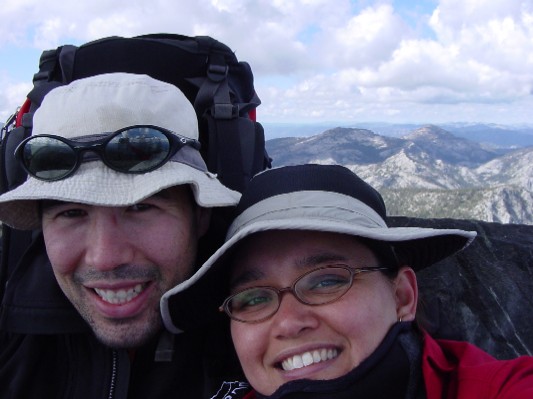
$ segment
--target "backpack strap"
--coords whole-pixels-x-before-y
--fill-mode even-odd
[[[271,160],[268,156],[265,149],[264,131],[261,125],[255,121],[255,109],[261,103],[254,89],[251,99],[246,100],[235,96],[229,83],[228,73],[230,68],[223,53],[218,52],[215,46],[222,46],[219,42],[209,37],[198,37],[199,48],[208,54],[206,77],[200,85],[194,105],[197,112],[201,112],[208,125],[208,138],[207,165],[209,170],[215,171],[222,182],[227,186],[235,190],[242,192],[248,182],[254,174],[271,166]],[[249,64],[239,61],[234,67],[244,76],[253,77]]]
[[[237,109],[231,102],[229,91],[228,76],[229,67],[225,59],[224,55],[215,52],[213,47],[215,43],[214,39],[207,37],[197,37],[198,51],[207,54],[206,65],[206,77],[201,84],[193,105],[196,111],[208,110],[213,117],[224,119],[230,119],[236,116]]]
[[[221,181],[230,188],[242,192],[247,184],[254,174],[270,166],[270,160],[264,150],[264,131],[260,124],[242,116],[231,120],[222,120],[207,116],[209,128],[209,142],[210,150],[215,146],[215,151],[210,151],[209,160]]]

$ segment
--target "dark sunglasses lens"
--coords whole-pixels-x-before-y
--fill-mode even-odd
[[[55,180],[63,178],[69,174],[76,166],[76,155],[73,149],[68,145],[60,140],[49,137],[41,137],[37,136],[26,142],[22,150],[22,160],[28,171],[35,177],[45,180]]]
[[[114,168],[125,172],[138,173],[150,170],[159,166],[166,158],[170,151],[170,143],[168,138],[161,132],[155,129],[147,127],[139,127],[137,128],[132,128],[122,131],[113,137],[105,146],[104,155],[107,163]]]

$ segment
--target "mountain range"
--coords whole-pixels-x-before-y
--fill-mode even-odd
[[[267,141],[267,151],[272,158],[274,167],[299,163],[342,164],[352,170],[382,193],[390,215],[437,218],[474,219],[492,222],[522,224],[533,224],[533,145],[519,148],[498,146],[466,139],[436,125],[427,125],[410,131],[401,137],[387,136],[375,133],[370,129],[337,127],[312,136],[276,138]]]
[[[493,148],[516,148],[520,147],[533,146],[533,125],[529,124],[511,125],[506,125],[491,123],[454,122],[452,123],[439,124],[438,126],[458,137],[481,143],[483,146]],[[307,136],[319,134],[329,129],[334,126],[352,128],[353,126],[342,123],[280,123],[268,123],[263,124],[268,139],[299,136]],[[379,122],[363,122],[357,124],[357,128],[370,130],[375,133],[380,135],[392,137],[402,137],[413,131],[425,126],[425,124],[399,124]]]

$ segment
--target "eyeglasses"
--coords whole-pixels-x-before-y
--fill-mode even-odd
[[[96,153],[105,165],[116,171],[131,174],[145,173],[156,169],[164,164],[180,149],[185,146],[191,146],[199,150],[201,144],[196,140],[178,135],[164,128],[148,125],[137,125],[124,128],[112,133],[101,139],[88,141],[75,141],[52,135],[40,135],[32,136],[22,141],[15,151],[15,156],[21,163],[26,172],[35,178],[47,181],[53,181],[66,178],[75,172],[83,160],[88,160],[92,158],[81,155],[88,151]]]
[[[353,268],[343,264],[336,264],[322,267],[309,271],[298,277],[290,287],[279,289],[267,286],[250,287],[229,296],[219,308],[220,312],[224,311],[233,320],[246,323],[256,323],[261,322],[271,317],[276,313],[280,306],[282,293],[291,292],[301,304],[315,306],[331,303],[339,299],[352,287],[355,276],[362,273],[389,270],[387,267]]]

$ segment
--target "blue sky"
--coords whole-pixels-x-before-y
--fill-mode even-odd
[[[141,0],[133,1],[81,0],[77,2],[24,0],[4,0],[0,15],[0,119],[5,120],[23,101],[29,89],[42,51],[64,44],[79,44],[110,35],[130,36],[149,33],[166,32],[190,35],[209,35],[225,43],[235,51],[239,59],[249,62],[254,72],[256,88],[262,102],[257,117],[263,122],[326,122],[352,124],[367,122],[413,123],[475,122],[510,124],[533,124],[533,2],[529,0],[426,0],[420,1],[398,0],[200,0],[193,2],[186,0]]]

